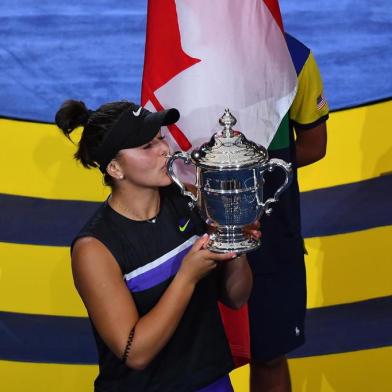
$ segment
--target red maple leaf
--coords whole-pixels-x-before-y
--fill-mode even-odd
[[[194,58],[185,53],[181,45],[181,39],[176,8],[175,0],[167,0],[151,1],[148,2],[147,23],[147,36],[145,48],[145,56],[142,86],[142,103],[143,107],[150,100],[156,110],[163,110],[163,107],[156,97],[155,92],[157,90],[168,82],[174,77],[188,68],[201,61],[200,59]],[[182,131],[174,124],[168,127],[172,135],[182,150],[190,150],[191,144]],[[276,0],[264,0],[264,1],[283,32],[283,26],[278,1]]]
[[[161,87],[178,74],[200,61],[200,59],[192,58],[183,51],[182,47],[175,2],[174,0],[161,0],[157,1],[149,1],[148,7],[147,36],[145,51],[145,58],[142,87],[142,106],[151,101],[157,111],[164,109],[155,95],[155,91]],[[169,126],[170,131],[176,141],[183,150],[188,150],[191,146],[190,142],[179,128],[174,124]]]

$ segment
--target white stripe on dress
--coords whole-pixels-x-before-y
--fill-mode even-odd
[[[149,263],[130,272],[124,275],[125,280],[128,281],[138,276],[154,269],[167,261],[171,258],[179,253],[194,243],[200,236],[194,235],[186,241],[175,248],[169,252],[163,255],[157,259]]]

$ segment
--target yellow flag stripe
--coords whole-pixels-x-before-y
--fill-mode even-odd
[[[392,347],[375,349],[313,357],[290,359],[289,364],[292,380],[293,390],[299,392],[315,391],[320,392],[353,391],[387,391],[390,384],[389,366],[380,367],[380,363],[392,363]],[[8,361],[0,361],[0,372],[2,379],[1,384],[4,390],[15,392],[25,392],[27,384],[29,392],[92,392],[94,380],[98,372],[98,367],[94,365],[71,365],[19,362]],[[231,372],[230,376],[236,392],[249,392],[248,382],[249,378],[249,366],[244,366]]]
[[[53,315],[86,316],[86,311],[74,287],[71,269],[69,247],[54,247],[31,245],[24,245],[5,243],[0,243],[0,310],[4,311],[25,313]]]
[[[391,283],[392,269],[392,225],[378,228],[332,236],[309,238],[304,241],[309,254],[306,258],[308,298],[308,307],[312,308],[361,301],[367,299],[392,295],[392,287]]]
[[[97,170],[89,170],[85,169],[73,159],[73,155],[76,151],[76,146],[66,139],[54,125],[20,121],[0,119],[0,144],[2,148],[2,154],[0,154],[0,166],[10,168],[2,171],[2,180],[0,184],[0,193],[39,197],[50,199],[64,199],[102,201],[108,193],[108,188],[103,186],[101,173]],[[80,128],[72,137],[76,143],[80,139]]]
[[[346,353],[296,359],[289,359],[289,365],[293,391],[298,392],[325,392],[354,391],[358,392],[379,391],[390,391],[390,371],[389,366],[380,366],[380,364],[387,364],[392,363],[392,347],[385,348],[373,349]],[[235,392],[249,392],[249,366],[244,366],[231,372],[231,378]]]
[[[103,200],[110,190],[103,186],[101,173],[97,170],[86,170],[72,159],[77,147],[62,136],[55,125],[12,120],[0,119],[0,142],[3,148],[0,160],[1,167],[9,167],[12,161],[12,170],[3,171],[0,186],[0,193],[56,199],[88,200],[95,201]],[[302,191],[327,187],[370,179],[392,171],[392,157],[390,151],[390,114],[392,110],[392,100],[362,107],[331,113],[328,123],[328,155],[321,161],[313,165],[300,169],[300,183]],[[80,136],[80,129],[72,137],[76,143]]]
[[[390,371],[387,365],[380,367],[380,363],[392,363],[392,347],[381,348],[314,357],[289,359],[289,364],[292,380],[293,390],[299,392],[315,391],[320,392],[353,391],[388,391],[390,386]],[[11,392],[25,392],[27,385],[30,392],[87,392],[92,392],[94,380],[98,373],[98,367],[93,365],[69,365],[4,361],[0,361],[0,373],[2,377],[2,385],[9,386]],[[244,366],[231,372],[230,376],[235,392],[249,392],[249,366]]]
[[[392,101],[380,103],[332,113],[327,123],[328,133],[328,145],[326,157],[320,161],[299,170],[300,190],[304,191],[328,187],[355,182],[377,177],[383,174],[392,172],[391,136],[390,113],[392,113]]]
[[[98,373],[98,366],[92,365],[69,365],[57,364],[35,363],[8,361],[0,361],[1,387],[2,391],[23,392],[27,391],[32,392],[93,392],[93,382]]]
[[[392,287],[389,280],[392,275],[392,225],[378,228],[346,234],[306,239],[306,244],[309,254],[306,258],[308,281],[308,307],[312,308],[354,302],[374,298],[392,295]],[[86,316],[84,307],[73,285],[68,247],[54,247],[0,243],[0,310],[12,312],[53,315]]]

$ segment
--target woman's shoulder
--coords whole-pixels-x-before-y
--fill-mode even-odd
[[[92,236],[84,236],[76,239],[73,244],[71,251],[72,259],[73,264],[80,260],[96,259],[98,262],[102,255],[105,256],[106,253],[104,244],[97,238]]]
[[[88,220],[73,239],[71,245],[71,250],[72,250],[76,242],[85,237],[94,238],[99,238],[101,232],[107,230],[108,225],[107,224],[107,218],[105,212],[105,202],[98,207],[98,208]]]
[[[92,252],[96,249],[106,248],[114,257],[121,266],[124,250],[124,243],[123,236],[121,232],[121,227],[117,225],[115,219],[112,219],[110,208],[108,206],[106,201],[97,210],[75,237],[71,244],[71,252],[72,256],[76,245],[84,251]]]

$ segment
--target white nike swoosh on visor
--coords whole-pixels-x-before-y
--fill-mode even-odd
[[[131,112],[135,115],[134,116],[138,117],[140,114],[142,109],[141,105],[138,110],[135,112],[136,111]]]

